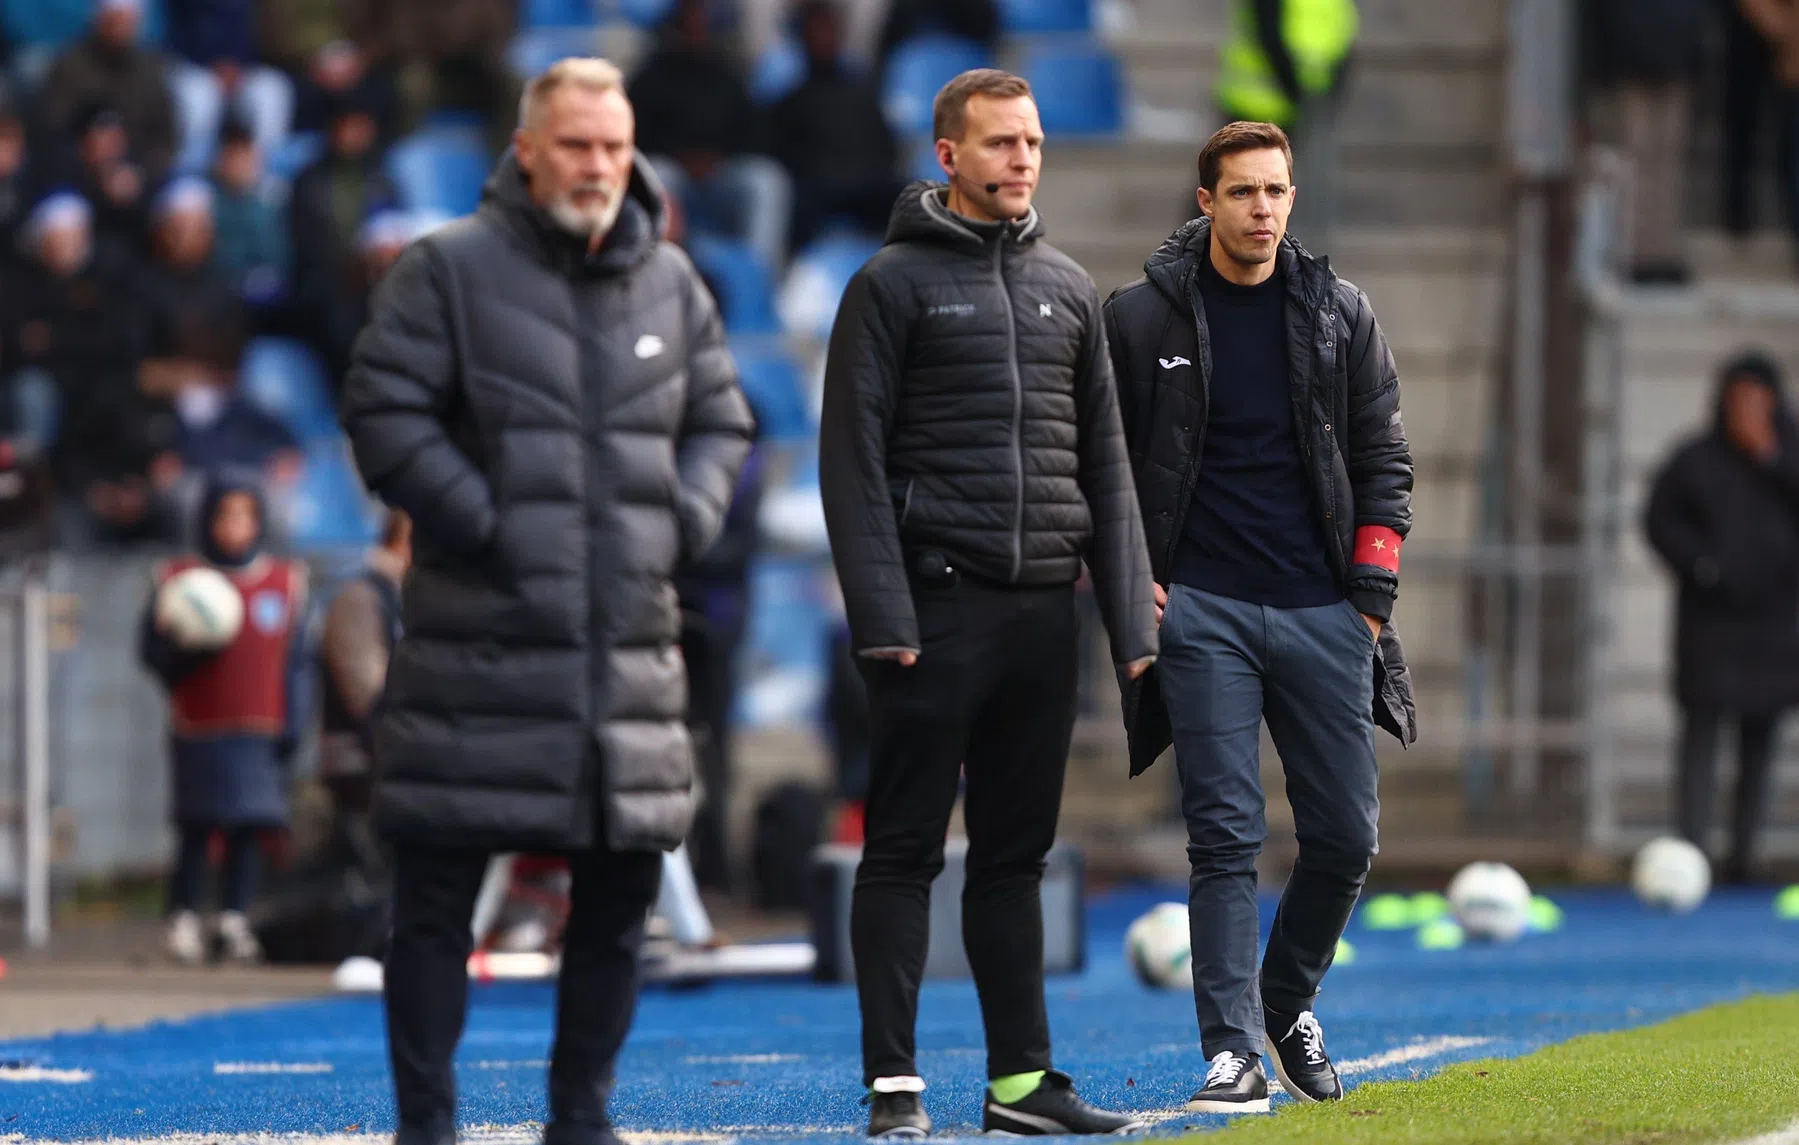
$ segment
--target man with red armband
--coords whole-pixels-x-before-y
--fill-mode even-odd
[[[1185,224],[1146,261],[1144,277],[1116,291],[1105,306],[1107,333],[1161,612],[1159,662],[1124,689],[1133,775],[1149,767],[1172,741],[1188,833],[1194,991],[1207,1073],[1188,1110],[1227,1113],[1268,1111],[1265,1053],[1289,1094],[1305,1103],[1343,1096],[1312,1006],[1376,852],[1377,799],[1376,723],[1408,743],[1414,734],[1410,684],[1390,620],[1397,591],[1400,547],[1411,523],[1412,461],[1400,414],[1397,368],[1366,296],[1285,234],[1296,191],[1289,140],[1274,123],[1237,122],[1218,131],[1198,156],[1200,218]],[[1259,749],[1264,718],[1285,769],[1299,847],[1259,972],[1256,859],[1266,835]]]

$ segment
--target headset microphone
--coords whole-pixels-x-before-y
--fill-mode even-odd
[[[996,182],[995,182],[986,184],[985,190],[989,194],[996,194],[1002,185]]]

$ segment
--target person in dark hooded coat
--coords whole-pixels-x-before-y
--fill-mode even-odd
[[[1655,479],[1644,522],[1648,540],[1677,584],[1673,692],[1683,714],[1675,794],[1680,833],[1703,849],[1709,849],[1720,734],[1728,724],[1736,729],[1739,774],[1731,823],[1731,847],[1719,873],[1723,882],[1746,882],[1752,870],[1754,837],[1760,824],[1779,716],[1799,700],[1799,433],[1783,394],[1780,368],[1761,354],[1747,354],[1728,363],[1720,373],[1713,423],[1703,434],[1679,446]]]
[[[199,962],[206,952],[198,915],[214,834],[225,838],[225,881],[217,934],[228,958],[253,961],[261,954],[244,914],[255,892],[260,832],[285,825],[288,814],[286,762],[296,742],[302,673],[307,662],[301,636],[307,585],[305,565],[264,553],[267,509],[254,477],[226,471],[210,481],[202,498],[197,552],[160,565],[140,629],[140,658],[169,691],[174,800],[173,817],[181,838],[170,886],[169,953],[182,962]],[[178,573],[206,566],[223,573],[243,596],[243,623],[235,639],[217,651],[197,652],[182,647],[156,621],[156,601],[163,586]]]
[[[346,379],[342,416],[368,486],[414,521],[414,560],[402,592],[402,625],[374,734],[376,826],[395,843],[394,927],[385,983],[401,1145],[448,1145],[455,1137],[454,1055],[466,1003],[471,914],[491,851],[567,852],[573,874],[545,1139],[552,1145],[611,1145],[608,1093],[636,999],[638,953],[666,851],[681,845],[694,819],[693,767],[674,569],[709,549],[722,524],[754,429],[713,302],[688,258],[665,238],[662,193],[634,148],[632,111],[616,67],[578,58],[553,65],[528,87],[514,146],[497,163],[477,215],[439,228],[410,245],[381,282]]]

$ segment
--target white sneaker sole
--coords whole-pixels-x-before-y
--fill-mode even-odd
[[[869,1140],[884,1140],[900,1138],[911,1139],[921,1139],[929,1135],[927,1131],[913,1126],[903,1126],[887,1130],[877,1135],[870,1135]]]
[[[1274,1050],[1271,1044],[1265,1044],[1265,1056],[1271,1063],[1284,1091],[1298,1102],[1304,1104],[1320,1103],[1320,1099],[1309,1095],[1292,1081],[1285,1070],[1279,1054]],[[1341,1081],[1339,1077],[1339,1086],[1341,1089]]]
[[[1223,1114],[1270,1113],[1270,1103],[1268,1098],[1264,1098],[1247,1101],[1226,1101],[1208,1099],[1188,1101],[1185,1107],[1188,1112]]]

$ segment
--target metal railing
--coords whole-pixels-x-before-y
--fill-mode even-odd
[[[51,925],[51,867],[53,843],[51,797],[50,736],[50,597],[45,564],[31,559],[7,571],[0,585],[0,625],[8,650],[13,718],[7,745],[10,764],[5,798],[0,800],[0,834],[8,835],[16,857],[15,879],[24,945],[37,950],[49,944]]]

